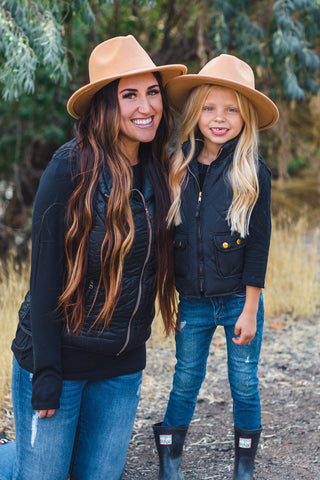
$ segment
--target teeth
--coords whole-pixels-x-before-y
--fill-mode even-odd
[[[133,120],[133,123],[137,125],[147,125],[151,123],[152,122],[152,118],[151,117],[147,119],[139,119]]]

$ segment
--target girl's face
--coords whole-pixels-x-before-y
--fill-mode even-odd
[[[149,142],[153,140],[161,119],[163,110],[162,97],[158,81],[152,73],[146,73],[120,79],[118,86],[118,100],[120,111],[120,137],[125,150],[136,150],[139,146],[139,142]]]
[[[239,134],[243,126],[243,120],[239,110],[239,107],[235,93],[231,89],[224,87],[214,86],[209,92],[202,108],[198,123],[199,128],[204,138],[205,147],[213,154],[217,155],[222,145],[234,138]]]

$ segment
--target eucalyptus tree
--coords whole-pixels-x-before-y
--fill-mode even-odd
[[[34,179],[39,176],[53,149],[72,135],[72,122],[66,113],[65,104],[70,94],[87,81],[87,61],[90,51],[99,42],[116,35],[134,34],[157,63],[186,63],[190,73],[197,72],[209,58],[224,52],[238,55],[252,65],[256,74],[257,86],[279,104],[281,115],[277,129],[262,135],[262,145],[266,152],[268,161],[284,178],[287,174],[290,160],[303,144],[312,129],[305,129],[303,137],[295,134],[296,125],[300,126],[299,118],[309,121],[307,116],[309,100],[319,89],[320,17],[320,0],[70,0],[0,0],[0,85],[3,100],[0,104],[0,173],[8,178],[14,177],[16,196],[20,197],[19,204],[26,202],[26,192],[30,204],[37,184],[31,188],[25,174],[35,171]]]
[[[89,1],[85,0],[66,1],[38,0],[3,0],[0,7],[0,51],[3,57],[0,67],[0,82],[4,85],[2,95],[5,100],[11,100],[19,98],[22,93],[34,93],[36,70],[42,67],[50,79],[54,82],[61,81],[64,85],[70,76],[67,46],[63,43],[68,22],[76,12],[81,12],[83,23],[93,23],[95,18]]]
[[[289,163],[293,160],[297,163],[296,153],[305,150],[304,141],[308,140],[310,146],[312,143],[310,136],[311,128],[306,128],[302,136],[298,118],[305,118],[311,96],[317,94],[319,89],[320,53],[320,0],[244,0],[199,0],[198,2],[174,0],[160,1],[164,23],[163,47],[159,51],[168,57],[160,60],[169,60],[174,56],[189,66],[189,72],[196,72],[210,58],[221,53],[229,53],[239,56],[251,64],[255,71],[257,84],[259,88],[274,99],[279,106],[281,115],[278,126],[273,131],[262,134],[262,144],[270,158],[270,162],[282,179],[288,176]]]

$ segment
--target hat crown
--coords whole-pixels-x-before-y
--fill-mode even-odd
[[[96,47],[91,53],[89,61],[89,73],[90,83],[95,82],[105,78],[115,76],[120,77],[128,72],[134,73],[134,71],[144,69],[152,69],[157,67],[146,52],[132,35],[127,36],[117,37],[107,40]]]
[[[226,54],[222,54],[215,58],[210,61],[199,71],[199,75],[210,76],[215,78],[238,83],[238,84],[254,89],[255,87],[255,80],[253,71],[251,67],[246,63],[240,59],[231,55]]]

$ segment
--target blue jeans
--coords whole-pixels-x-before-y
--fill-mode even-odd
[[[19,367],[14,358],[12,381],[12,394],[14,410],[16,438],[16,452],[12,480],[65,480],[69,472],[71,480],[121,480],[124,471],[127,451],[131,436],[140,395],[142,376],[142,372],[99,381],[64,381],[60,403],[60,407],[51,418],[40,419],[31,406],[32,374]],[[5,452],[0,445],[0,473],[4,467],[7,472],[10,466],[6,465]],[[11,480],[8,476],[5,480]]]
[[[245,301],[245,293],[223,297],[203,298],[199,300],[180,298],[179,307],[181,328],[176,335],[176,364],[172,387],[163,424],[165,426],[189,425],[193,416],[199,391],[206,374],[206,365],[212,338],[217,326],[222,325],[225,331],[228,361],[228,376],[233,402],[233,419],[236,426],[243,429],[254,430],[260,428],[261,416],[258,380],[257,372],[262,340],[264,312],[262,293],[260,297],[257,319],[257,331],[255,337],[249,344],[242,346],[237,345],[231,340],[234,336],[234,326],[243,309]]]

